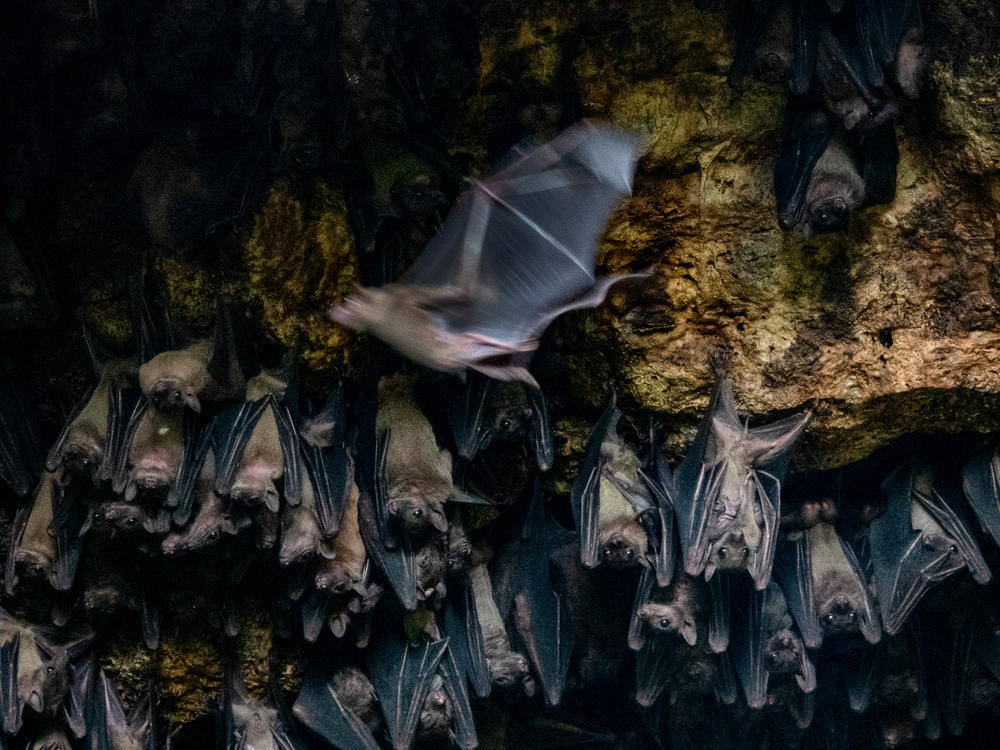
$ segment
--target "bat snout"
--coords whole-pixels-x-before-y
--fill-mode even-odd
[[[617,567],[633,565],[639,563],[639,556],[638,551],[632,543],[619,534],[612,534],[601,547],[601,560],[604,564]]]
[[[182,408],[185,404],[184,392],[179,383],[172,381],[161,381],[156,382],[149,391],[149,399],[153,406],[158,410],[166,410]]]

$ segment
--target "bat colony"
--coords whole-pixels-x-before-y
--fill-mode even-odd
[[[725,358],[713,359],[718,382],[684,459],[671,471],[653,422],[640,433],[612,399],[592,430],[569,498],[573,530],[547,508],[539,477],[555,459],[548,405],[528,367],[543,330],[564,311],[600,305],[612,284],[646,274],[595,277],[598,240],[615,208],[630,193],[639,147],[630,133],[584,120],[543,145],[523,147],[491,178],[475,181],[418,261],[398,280],[358,291],[330,313],[337,322],[380,338],[423,369],[380,349],[350,408],[341,389],[316,404],[300,392],[295,358],[264,368],[239,313],[223,298],[213,335],[178,347],[139,288],[133,301],[136,355],[110,359],[90,340],[96,378],[43,460],[28,403],[13,381],[0,392],[0,477],[24,501],[14,521],[3,581],[5,596],[50,598],[51,621],[39,625],[0,611],[0,747],[130,749],[163,747],[154,682],[126,710],[93,645],[96,634],[134,627],[150,651],[159,648],[162,630],[199,619],[218,629],[226,644],[217,734],[224,748],[537,747],[893,747],[961,731],[971,711],[1000,710],[1000,612],[989,565],[1000,542],[1000,445],[985,444],[962,456],[915,453],[900,460],[851,518],[843,469],[785,485],[792,454],[815,410],[752,426],[739,413]],[[805,235],[845,228],[852,209],[892,200],[895,182],[894,96],[916,97],[925,57],[917,2],[754,0],[731,72],[734,87],[754,76],[787,80],[792,93],[774,183],[781,227],[802,226]],[[291,706],[276,688],[256,697],[245,686],[233,642],[240,630],[241,601],[255,584],[270,592],[275,633],[307,643],[311,657]],[[174,582],[196,580],[198,593],[188,596]],[[596,695],[602,717],[585,716]]]

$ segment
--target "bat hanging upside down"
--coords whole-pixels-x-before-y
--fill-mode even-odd
[[[396,282],[377,288],[362,288],[330,312],[334,320],[355,330],[372,333],[418,363],[445,372],[462,373],[469,367],[499,380],[518,380],[538,388],[526,367],[544,329],[564,311],[600,305],[612,283],[635,274],[595,279],[594,269],[599,237],[620,199],[629,194],[638,150],[634,137],[614,127],[585,121],[568,129],[547,144],[518,153],[510,165],[486,180],[475,182],[415,264]]]

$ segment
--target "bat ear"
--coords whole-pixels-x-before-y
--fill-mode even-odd
[[[184,395],[184,402],[186,406],[196,413],[200,413],[201,411],[200,401],[194,393],[189,392]]]
[[[222,522],[221,527],[224,533],[231,535],[236,535],[238,532],[238,528],[236,524],[231,517],[225,517]]]
[[[690,624],[686,624],[681,627],[680,632],[686,643],[690,646],[695,646],[697,641],[697,632],[695,627]]]
[[[441,533],[446,533],[448,530],[448,525],[447,520],[443,512],[435,508],[430,508],[429,511],[431,523],[436,530]]]
[[[716,571],[716,565],[713,563],[708,563],[704,570],[704,578],[706,582],[710,581],[712,577]]]

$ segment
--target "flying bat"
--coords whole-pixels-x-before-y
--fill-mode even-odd
[[[138,376],[140,389],[153,408],[160,410],[178,410],[187,408],[195,412],[202,412],[202,401],[220,401],[243,399],[247,377],[258,371],[256,354],[247,330],[246,322],[234,307],[232,301],[224,297],[219,302],[215,330],[212,338],[199,340],[186,348],[160,352],[139,366]]]
[[[594,268],[599,238],[619,201],[629,193],[638,150],[634,137],[609,125],[585,121],[571,127],[545,145],[515,153],[512,163],[485,181],[472,181],[470,194],[462,199],[417,261],[398,282],[375,288],[362,288],[330,312],[335,321],[353,329],[374,334],[411,359],[433,369],[459,374],[470,368],[500,380],[519,380],[537,389],[538,385],[526,368],[545,328],[564,311],[600,305],[611,285],[625,276],[595,279]]]
[[[894,199],[898,151],[893,123],[887,123],[863,134],[851,134],[837,127],[828,114],[808,99],[795,97],[789,101],[781,145],[774,167],[774,188],[779,224],[785,230],[801,224],[806,240],[810,240],[814,234],[846,230],[852,212],[864,206],[889,203]]]
[[[958,488],[945,486],[937,476],[933,466],[911,459],[905,461],[886,478],[882,486],[889,497],[886,514],[872,522],[869,535],[874,578],[885,631],[891,635],[899,632],[923,595],[931,588],[966,568],[977,583],[986,584],[992,576],[975,540],[962,517]]]
[[[572,488],[571,505],[580,540],[581,563],[590,568],[602,565],[621,567],[635,565],[652,566],[657,559],[660,544],[672,544],[672,538],[668,538],[662,525],[659,505],[635,453],[616,430],[621,415],[612,396],[610,403],[590,433],[583,464]],[[670,577],[669,571],[660,577]]]
[[[761,427],[751,428],[741,420],[736,410],[731,381],[724,378],[716,388],[694,441],[674,475],[674,506],[686,573],[711,579],[717,570],[730,571],[747,570],[759,591],[764,589],[769,581],[777,538],[780,513],[780,490],[793,448],[812,419],[812,410]]]
[[[832,523],[820,521],[807,529],[788,533],[779,545],[774,566],[774,577],[781,587],[806,646],[818,649],[825,637],[858,633],[870,644],[880,641],[882,628],[878,609],[863,569],[853,549],[838,533]]]

